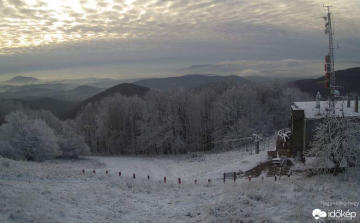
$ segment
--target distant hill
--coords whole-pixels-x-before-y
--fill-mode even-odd
[[[91,86],[81,86],[77,87],[74,89],[70,91],[76,93],[92,92],[98,91],[100,92],[102,91],[98,88]]]
[[[51,91],[51,90],[43,88],[31,88],[33,89],[29,89],[18,91],[8,91],[1,93],[0,94],[0,98],[7,99],[18,99],[26,97],[42,97],[45,95],[50,95]]]
[[[101,92],[102,90],[98,88],[90,86],[80,86],[73,89],[74,85],[70,84],[32,84],[28,85],[25,85],[10,89],[0,94],[0,98],[7,99],[21,99],[28,100],[25,98],[35,98],[39,99],[44,98],[49,98],[66,101],[75,101],[77,102],[82,101],[97,94]]]
[[[272,82],[277,80],[279,81],[286,82],[290,82],[303,79],[304,78],[298,77],[274,77],[256,76],[245,76],[244,79],[254,82],[259,83],[267,83]]]
[[[12,84],[18,84],[35,83],[40,82],[40,80],[36,78],[31,77],[17,76],[13,78],[5,82],[5,83]]]
[[[137,95],[138,96],[144,96],[150,89],[148,88],[136,85],[135,84],[123,83],[108,89],[94,96],[89,98],[78,104],[76,106],[60,115],[59,117],[62,119],[71,119],[75,118],[77,114],[81,109],[84,106],[89,103],[92,103],[97,102],[110,95],[117,93],[128,97]]]
[[[336,84],[345,87],[339,90],[341,95],[345,95],[349,93],[355,93],[360,94],[360,67],[355,67],[357,68],[352,68],[344,70],[339,70],[335,72],[336,76]],[[294,81],[289,83],[290,85],[298,88],[302,91],[314,95],[319,91],[322,96],[325,97],[328,95],[328,91],[325,87],[325,75],[321,77],[316,79],[307,79]]]
[[[176,77],[160,78],[146,79],[134,82],[134,84],[154,89],[163,89],[163,90],[172,88],[173,87],[182,87],[188,89],[193,88],[197,88],[201,86],[216,82],[223,81],[232,81],[247,82],[247,80],[241,77],[237,76],[215,76],[211,75],[193,74],[190,74],[182,76]]]
[[[69,110],[78,104],[79,102],[64,101],[55,99],[47,98],[26,98],[26,100],[22,99],[18,99],[14,100],[20,102],[24,105],[29,107],[33,109],[42,109],[47,110],[58,116],[63,113]]]
[[[15,88],[18,86],[10,85],[0,85],[0,92],[4,92]]]
[[[123,83],[133,83],[133,82],[141,80],[142,79],[125,79],[115,80],[107,78],[109,79],[100,81],[92,82],[88,82],[85,84],[84,85],[97,87],[98,88],[107,89]]]

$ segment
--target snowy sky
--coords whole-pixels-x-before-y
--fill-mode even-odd
[[[0,0],[0,80],[19,75],[32,76],[50,79],[93,77],[131,78],[168,76],[190,72],[192,68],[184,69],[193,65],[207,64],[208,66],[229,65],[233,69],[227,70],[225,66],[217,73],[245,75],[253,74],[260,75],[322,75],[323,69],[322,60],[327,51],[327,40],[324,31],[324,21],[320,18],[327,12],[323,5],[327,0],[141,0]],[[335,24],[335,39],[340,48],[336,52],[336,59],[340,62],[338,68],[360,66],[360,0],[332,0]],[[268,64],[271,69],[266,68]]]

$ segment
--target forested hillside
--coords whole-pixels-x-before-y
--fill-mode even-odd
[[[62,119],[71,119],[75,118],[79,111],[85,106],[89,103],[94,103],[99,101],[106,97],[107,97],[116,93],[120,94],[124,96],[142,96],[146,94],[149,90],[149,89],[145,87],[139,86],[129,83],[123,83],[118,85],[117,85],[99,93],[79,103],[72,108],[61,114],[58,116]]]
[[[227,76],[212,75],[196,74],[189,74],[187,75],[175,77],[145,79],[134,82],[134,84],[152,89],[158,89],[167,90],[173,88],[183,88],[187,89],[196,88],[212,83],[224,81],[230,81],[242,83],[248,83],[249,81],[244,78],[235,75]]]
[[[342,87],[338,89],[342,95],[353,94],[360,94],[360,67],[354,67],[356,68],[351,68],[344,70],[340,70],[336,71],[336,85]],[[315,79],[308,79],[298,80],[290,83],[290,85],[300,89],[301,91],[306,92],[311,94],[315,94],[318,92],[326,98],[328,94],[328,90],[325,87],[325,76]]]
[[[241,84],[234,82],[220,82],[195,91],[183,89],[159,90],[151,90],[143,97],[127,97],[117,94],[104,98],[98,102],[87,104],[78,114],[73,124],[77,132],[83,136],[94,153],[125,154],[175,154],[196,151],[204,151],[225,145],[222,143],[214,144],[215,141],[219,141],[249,136],[253,133],[272,135],[276,129],[288,127],[288,121],[290,105],[295,101],[310,100],[309,95],[302,93],[296,89],[290,88],[284,83],[274,82],[270,84]]]

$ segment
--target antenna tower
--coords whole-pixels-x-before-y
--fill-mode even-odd
[[[325,57],[325,69],[326,73],[325,78],[325,88],[329,90],[329,111],[330,115],[335,115],[336,92],[334,61],[334,50],[333,37],[334,33],[332,21],[332,17],[330,7],[331,9],[332,5],[324,5],[324,7],[326,7],[328,11],[327,15],[322,18],[325,20],[325,34],[327,34],[329,39],[329,51],[328,53]]]

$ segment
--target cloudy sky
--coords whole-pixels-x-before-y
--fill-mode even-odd
[[[244,75],[256,75],[299,76],[322,75],[323,71],[322,61],[327,51],[327,39],[324,33],[324,21],[320,18],[327,12],[323,5],[329,0],[77,0],[0,0],[0,81],[17,75],[32,76],[48,79],[61,79],[90,77],[134,78],[171,76],[192,72],[201,72]],[[335,25],[335,39],[340,48],[336,52],[337,68],[342,69],[360,65],[360,0],[332,0]]]

